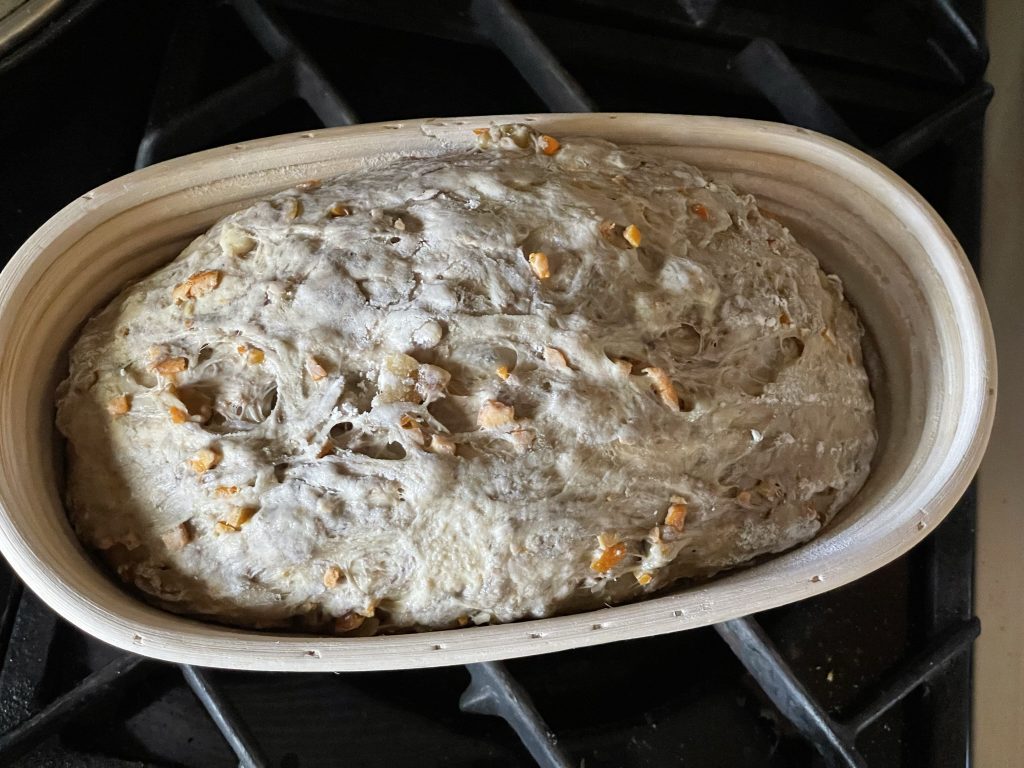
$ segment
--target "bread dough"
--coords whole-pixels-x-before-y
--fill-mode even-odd
[[[862,361],[861,328],[837,277],[823,274],[815,258],[749,197],[713,182],[692,166],[597,140],[548,138],[519,125],[479,131],[479,148],[459,154],[403,159],[327,181],[303,184],[222,219],[165,267],[128,288],[86,326],[70,355],[70,374],[59,390],[58,424],[69,444],[68,502],[74,528],[122,577],[163,608],[233,624],[346,633],[512,621],[640,598],[685,577],[703,577],[811,539],[862,486],[876,445],[873,403]]]

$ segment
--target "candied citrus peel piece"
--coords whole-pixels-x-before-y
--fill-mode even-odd
[[[130,410],[130,397],[124,393],[113,397],[108,401],[107,408],[108,412],[114,416],[118,416],[123,415]]]
[[[627,546],[623,541],[607,547],[603,548],[600,554],[591,564],[591,569],[600,573],[607,573],[619,563],[625,557],[627,550]]]
[[[529,254],[528,259],[532,270],[538,279],[546,279],[550,277],[550,269],[548,257],[545,253],[538,251]]]
[[[549,135],[542,135],[538,137],[538,146],[542,153],[549,156],[553,155],[558,152],[561,146],[560,141]]]
[[[221,457],[219,453],[212,449],[208,448],[198,450],[188,462],[190,468],[199,475],[215,467],[219,462]]]
[[[683,530],[688,509],[685,501],[679,500],[670,504],[665,519],[665,525],[672,527],[679,531]]]
[[[249,506],[244,506],[232,505],[229,512],[224,521],[236,529],[240,528],[246,523],[250,521],[257,512],[257,508]]]

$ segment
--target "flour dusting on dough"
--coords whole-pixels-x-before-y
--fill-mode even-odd
[[[69,444],[69,509],[76,532],[126,580],[164,608],[235,624],[357,634],[391,629],[449,627],[543,616],[642,597],[683,577],[702,577],[811,539],[863,485],[875,446],[874,412],[860,347],[861,328],[836,279],[778,223],[759,212],[753,199],[711,182],[689,165],[594,140],[542,137],[522,125],[479,130],[479,149],[440,157],[409,159],[289,190],[221,220],[167,266],[125,290],[87,326],[71,353],[70,373],[59,392],[58,423]]]

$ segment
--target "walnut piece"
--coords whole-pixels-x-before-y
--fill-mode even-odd
[[[402,415],[399,421],[399,425],[417,445],[423,446],[425,442],[425,438],[421,421],[413,415],[407,413]]]
[[[172,357],[164,358],[152,364],[151,369],[160,374],[166,376],[170,376],[185,371],[188,367],[188,360],[184,357],[178,356]]]
[[[221,274],[219,270],[208,270],[193,275],[187,280],[191,283],[190,293],[193,298],[202,296],[210,292],[218,287],[221,279]]]
[[[332,590],[340,581],[342,577],[342,569],[336,565],[331,565],[324,572],[322,580],[325,587]]]
[[[652,381],[654,388],[665,405],[676,411],[680,410],[679,399],[672,382],[668,375],[663,369],[656,367],[643,368],[643,373],[647,375]]]
[[[613,221],[605,219],[600,222],[598,226],[598,230],[601,237],[611,245],[618,249],[623,250],[627,249],[630,245],[624,236],[624,228],[620,225]]]
[[[316,357],[310,356],[306,362],[306,369],[313,381],[319,381],[326,378],[327,374],[326,370]]]
[[[170,530],[160,536],[169,550],[180,550],[192,540],[192,532],[188,522],[182,522]]]
[[[493,428],[503,426],[514,422],[514,407],[495,400],[487,400],[481,407],[478,414],[477,422],[479,426],[486,428]]]
[[[130,409],[130,396],[126,394],[123,394],[112,397],[108,402],[107,407],[108,412],[114,416],[118,416],[126,414]]]
[[[252,237],[238,228],[229,225],[224,227],[220,237],[220,244],[222,248],[234,257],[243,257],[252,251],[257,246],[257,241]]]
[[[568,368],[568,363],[564,353],[553,347],[545,347],[543,351],[544,360],[550,365],[557,368]]]
[[[517,452],[522,453],[529,449],[535,439],[535,434],[532,430],[524,429],[510,431],[509,436]]]
[[[446,455],[456,455],[457,444],[448,436],[439,434],[435,434],[431,436],[430,449],[435,453]]]
[[[378,390],[377,399],[382,403],[401,402],[405,401],[418,402],[416,389],[420,364],[414,357],[401,353],[387,354],[383,361],[377,383]]]
[[[221,272],[217,270],[208,270],[196,273],[187,278],[184,282],[177,285],[172,291],[172,299],[179,304],[191,299],[197,298],[209,293],[220,285]]]
[[[634,365],[632,361],[622,358],[617,358],[612,361],[618,369],[620,373],[627,376],[631,375],[634,367]]]
[[[366,617],[354,612],[349,612],[340,617],[335,618],[334,623],[334,630],[338,633],[345,633],[359,628],[364,622]]]

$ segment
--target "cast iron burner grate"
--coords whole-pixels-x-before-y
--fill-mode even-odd
[[[0,673],[0,765],[282,766],[431,764],[498,766],[537,765],[962,766],[970,761],[971,645],[980,628],[972,613],[975,502],[972,489],[940,529],[909,555],[856,583],[799,604],[689,632],[512,661],[451,668],[390,673],[295,675],[218,672],[163,664],[104,646],[65,624],[2,568],[0,646],[7,650]],[[988,54],[971,27],[980,23],[981,8],[948,0],[858,4],[855,11],[820,3],[686,0],[633,4],[626,0],[573,0],[561,4],[475,0],[445,6],[396,0],[295,0],[136,5],[93,2],[89,33],[104,29],[112,46],[144,29],[133,55],[153,46],[166,46],[135,160],[137,167],[202,148],[269,133],[396,118],[395,103],[412,115],[608,109],[729,114],[783,120],[842,138],[902,172],[944,215],[977,267],[980,210],[981,130],[992,88],[981,79]],[[26,225],[29,231],[50,212],[42,203]]]

